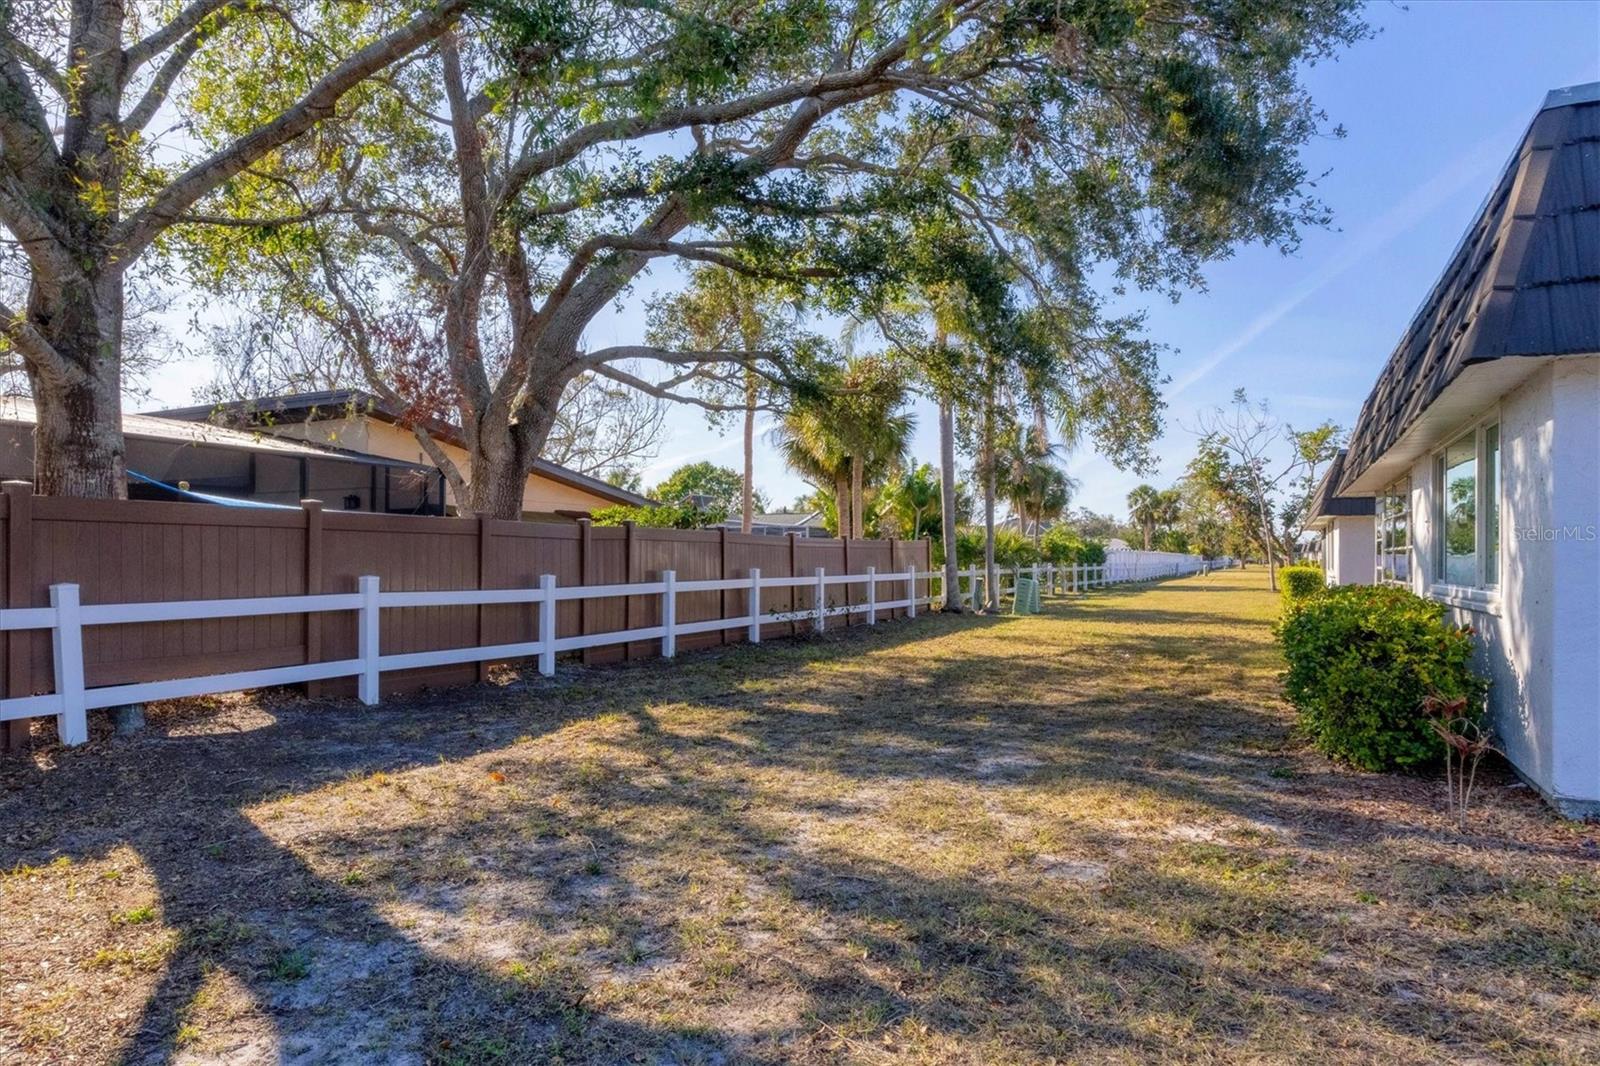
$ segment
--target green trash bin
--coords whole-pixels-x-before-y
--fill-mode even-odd
[[[1030,614],[1038,614],[1040,607],[1039,584],[1033,577],[1019,577],[1015,581],[1013,593],[1013,614],[1019,615]]]

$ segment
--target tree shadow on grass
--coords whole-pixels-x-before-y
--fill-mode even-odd
[[[712,653],[700,661],[693,693],[659,663],[570,671],[562,680],[397,701],[378,712],[345,705],[291,704],[263,729],[231,735],[142,740],[62,755],[54,771],[11,769],[0,820],[44,831],[22,859],[95,858],[124,845],[138,853],[158,887],[162,920],[179,940],[119,1057],[127,1063],[166,1062],[188,1045],[187,1027],[208,980],[231,980],[263,1020],[231,1058],[301,1062],[710,1060],[784,1061],[834,1055],[899,1024],[959,1043],[986,1032],[1030,1040],[1029,1049],[1066,1058],[1085,1048],[1154,1058],[1181,1050],[1151,1019],[1179,1016],[1224,1041],[1284,1010],[1362,1013],[1371,1004],[1356,992],[1294,980],[1263,989],[1254,973],[1151,942],[1136,929],[1084,928],[1004,874],[985,881],[852,854],[825,841],[796,840],[762,819],[740,777],[768,770],[814,771],[859,784],[981,785],[998,793],[1022,782],[1142,790],[1248,819],[1286,808],[1309,823],[1324,812],[1173,755],[1196,736],[1281,735],[1282,716],[1246,702],[1121,690],[1035,707],[1010,692],[1062,677],[1060,660],[1026,655],[1001,665],[934,660],[910,678],[876,668],[872,654],[960,628],[1004,629],[1010,620],[967,618]],[[484,775],[530,773],[517,745],[619,711],[634,728],[609,744],[629,771],[543,766],[576,805],[532,808],[527,793],[384,799],[411,816],[329,830],[293,806],[348,799],[323,787],[471,758]],[[713,857],[739,884],[785,901],[773,913],[808,922],[807,951],[764,954],[748,935],[727,962],[690,944],[694,912],[661,902],[691,888],[657,876],[689,851]],[[1142,870],[1137,884],[1111,883],[1132,908],[1164,897],[1218,922],[1197,935],[1309,935],[1321,913],[1169,871]],[[586,971],[653,973],[651,956],[683,966],[714,1021],[639,1021],[595,988]],[[537,944],[602,923],[624,930],[614,943],[575,951],[568,965],[538,963]],[[671,729],[673,703],[736,711],[713,735]],[[761,996],[796,1001],[780,1021],[731,1019]],[[838,795],[800,801],[812,815],[858,814]],[[469,929],[503,931],[509,951],[469,940],[468,914],[488,915]],[[1404,1015],[1372,1023],[1412,1032],[1420,1019]],[[1470,1035],[1475,1023],[1449,1012],[1439,1016]],[[812,666],[829,671],[825,685],[800,676]],[[1138,846],[1106,828],[1104,846]],[[278,820],[263,821],[275,800],[289,803]],[[696,767],[740,768],[711,780]]]

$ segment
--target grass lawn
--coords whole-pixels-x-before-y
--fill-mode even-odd
[[[1465,835],[1448,823],[1440,780],[1346,772],[1303,748],[1278,697],[1265,575],[1255,569],[1091,595],[1025,619],[924,618],[809,639],[532,678],[365,708],[287,698],[153,709],[146,736],[40,753],[0,771],[0,1062],[669,1062],[1600,1061],[1600,829],[1560,820],[1506,774],[1493,772]]]

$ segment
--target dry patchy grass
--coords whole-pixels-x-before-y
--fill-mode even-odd
[[[40,753],[3,771],[0,865],[0,1060],[42,1062],[628,1062],[1461,1061],[1584,1062],[1600,1058],[1600,888],[1593,828],[1560,821],[1508,777],[1493,777],[1468,834],[1450,828],[1437,780],[1346,773],[1302,749],[1275,694],[1274,603],[1254,570],[1090,596],[1028,619],[927,618],[831,636],[500,684],[365,709],[333,702],[236,700],[155,713],[147,736]]]

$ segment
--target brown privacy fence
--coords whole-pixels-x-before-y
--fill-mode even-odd
[[[615,585],[656,581],[671,570],[679,583],[745,577],[756,568],[764,579],[813,575],[820,566],[830,575],[930,570],[928,541],[850,540],[750,535],[724,530],[674,530],[324,511],[314,500],[297,510],[219,507],[200,504],[86,500],[34,496],[26,483],[7,483],[0,501],[0,600],[14,621],[27,609],[51,608],[51,586],[73,584],[86,614],[96,605],[354,594],[362,576],[377,576],[385,593],[534,588],[548,574],[562,587]],[[358,615],[349,609],[83,626],[81,640],[83,684],[89,688],[351,660],[359,655]],[[385,655],[523,643],[539,639],[537,603],[391,607],[381,611],[379,642]],[[659,594],[559,601],[554,608],[557,638],[661,626]],[[6,699],[53,692],[58,648],[47,628],[9,628],[4,639]],[[760,589],[761,616],[794,614],[796,619],[758,623],[763,638],[812,629],[818,587],[810,583]],[[676,597],[676,625],[746,616],[750,590],[681,591]],[[385,671],[383,692],[478,681],[488,662]],[[659,640],[583,649],[586,663],[656,655]],[[676,647],[687,650],[746,639],[744,629],[730,628],[679,636]],[[827,606],[866,603],[866,586],[846,583],[826,587]],[[315,694],[354,694],[355,678],[308,682]],[[847,609],[815,620],[832,628],[867,620]],[[904,606],[875,611],[875,618],[905,614]]]

